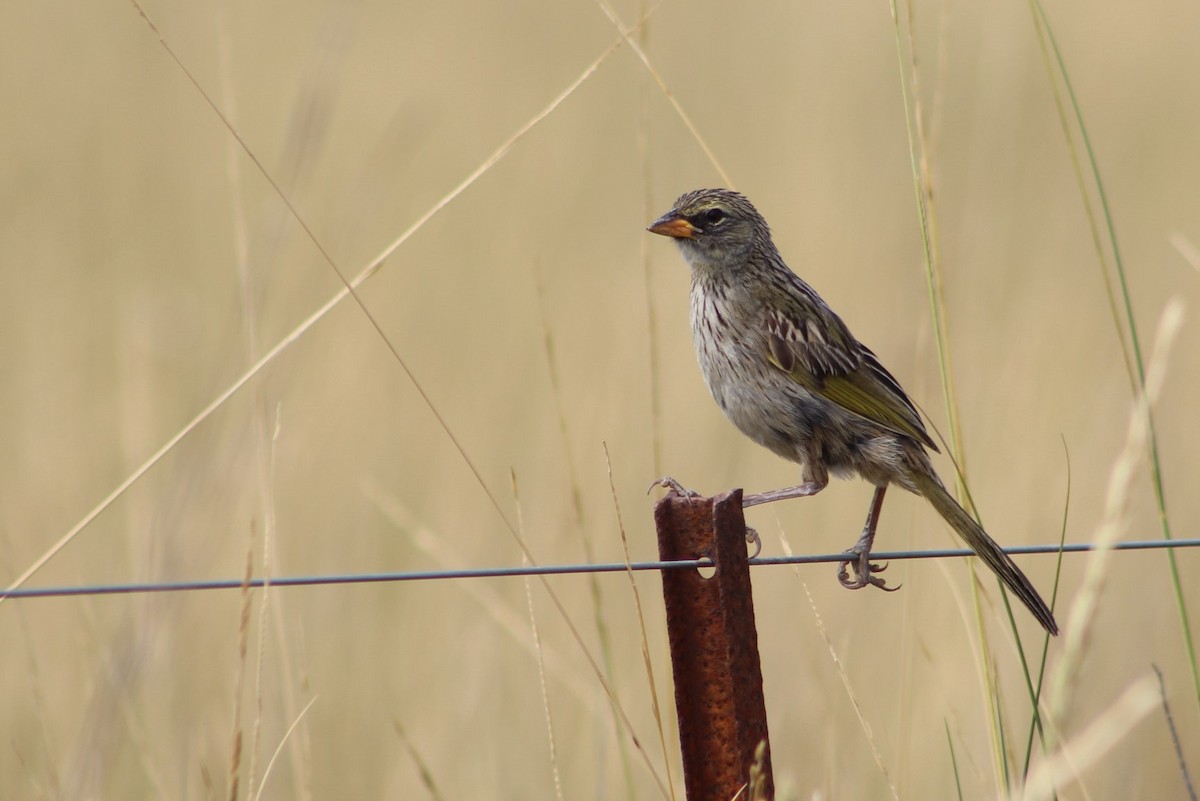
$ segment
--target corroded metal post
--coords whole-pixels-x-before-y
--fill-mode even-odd
[[[673,670],[687,801],[728,801],[748,782],[758,743],[767,741],[767,726],[745,538],[746,528],[742,510],[742,491],[738,489],[712,498],[691,498],[670,492],[654,508],[661,560],[687,560],[708,557],[715,565],[715,573],[706,579],[696,570],[663,570],[663,588]],[[762,759],[765,797],[773,797],[769,744]]]

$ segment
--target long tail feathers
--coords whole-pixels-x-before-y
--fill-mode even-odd
[[[1053,636],[1059,633],[1058,626],[1050,609],[1024,574],[1003,550],[945,489],[936,477],[918,472],[912,477],[920,492],[954,529],[965,542],[1024,604],[1044,628]]]

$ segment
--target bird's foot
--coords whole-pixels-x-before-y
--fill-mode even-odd
[[[700,493],[684,487],[677,480],[670,476],[664,476],[651,483],[647,490],[648,495],[655,487],[661,487],[667,489],[669,494],[675,494],[687,498],[698,498],[702,497]]]
[[[868,550],[861,550],[857,546],[845,552],[853,558],[839,563],[837,577],[842,586],[848,589],[860,589],[869,585],[890,592],[900,589],[900,585],[888,587],[884,579],[873,575],[886,570],[888,564],[875,564],[870,561],[870,554]],[[848,571],[848,567],[852,567],[855,575],[851,578]]]
[[[755,546],[754,551],[747,559],[752,559],[758,557],[762,550],[762,542],[760,536],[754,528],[746,526],[745,537],[747,544],[752,544]]]
[[[691,499],[697,499],[702,497],[700,493],[684,487],[675,478],[668,476],[663,476],[650,484],[647,494],[657,487],[667,488],[668,493]],[[755,546],[754,551],[748,558],[754,560],[762,551],[762,542],[760,536],[754,528],[747,526],[745,533],[746,542]]]

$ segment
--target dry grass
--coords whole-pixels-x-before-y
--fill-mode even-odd
[[[770,218],[783,251],[946,429],[887,5],[665,3],[638,39],[605,55],[643,8],[629,4],[298,4],[145,6],[163,38],[240,134],[347,279],[390,254],[356,292],[429,400],[428,404],[352,298],[309,326],[87,523],[85,516],[344,285],[132,6],[23,4],[5,11],[0,29],[3,299],[0,303],[0,561],[8,584],[78,528],[30,582],[50,585],[241,576],[249,548],[257,571],[281,575],[520,563],[511,475],[519,476],[522,538],[538,563],[623,559],[614,492],[635,560],[654,554],[649,483],[660,467],[703,491],[793,484],[794,469],[739,438],[707,397],[690,351],[686,270],[667,242],[652,242],[643,268],[644,224],[682,191],[722,180],[704,148]],[[228,798],[233,732],[241,738],[239,798],[528,798],[563,798],[659,797],[664,768],[627,577],[550,580],[648,755],[628,746],[600,682],[542,587],[532,585],[537,649],[520,580],[272,590],[245,609],[239,592],[0,603],[5,748],[0,749],[0,798]],[[1005,544],[1055,541],[1063,519],[1067,443],[1073,476],[1066,539],[1086,542],[1105,524],[1110,473],[1123,450],[1133,399],[1029,12],[1024,6],[919,5],[914,33],[957,400],[973,496],[990,530]],[[1019,743],[1029,722],[1024,683],[993,586],[984,583],[983,614],[995,664],[983,665],[964,564],[895,564],[902,593],[845,593],[825,568],[754,571],[776,782],[784,798],[951,798],[958,780],[967,799],[999,794],[984,676],[995,671],[1006,732]],[[1200,228],[1198,7],[1178,0],[1145,7],[1049,9],[1106,183],[1146,349],[1168,299],[1181,297],[1186,311],[1155,408],[1168,510],[1177,536],[1200,533],[1193,406],[1200,366],[1195,258]],[[1184,791],[1166,721],[1141,680],[1160,667],[1185,756],[1200,753],[1200,722],[1163,554],[1111,554],[1052,742],[1084,743],[1088,761],[1036,758],[1038,782],[1071,782],[1060,798],[1181,797]],[[752,513],[761,531],[781,527],[795,550],[837,551],[855,537],[869,488],[839,482],[814,499]],[[883,517],[880,548],[941,546],[950,536],[920,500],[894,497]],[[1157,537],[1154,495],[1143,470],[1132,475],[1117,538]],[[669,669],[654,576],[637,576],[660,697],[669,699]],[[1065,610],[1084,587],[1087,559],[1067,558],[1058,597]],[[1054,560],[1027,558],[1021,564],[1049,592]],[[1184,580],[1200,571],[1200,554],[1177,555]],[[556,742],[552,767],[541,683]]]

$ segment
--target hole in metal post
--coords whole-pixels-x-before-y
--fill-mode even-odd
[[[716,575],[716,566],[708,556],[702,556],[698,558],[703,564],[697,567],[697,571],[701,578],[706,579],[710,579]]]

